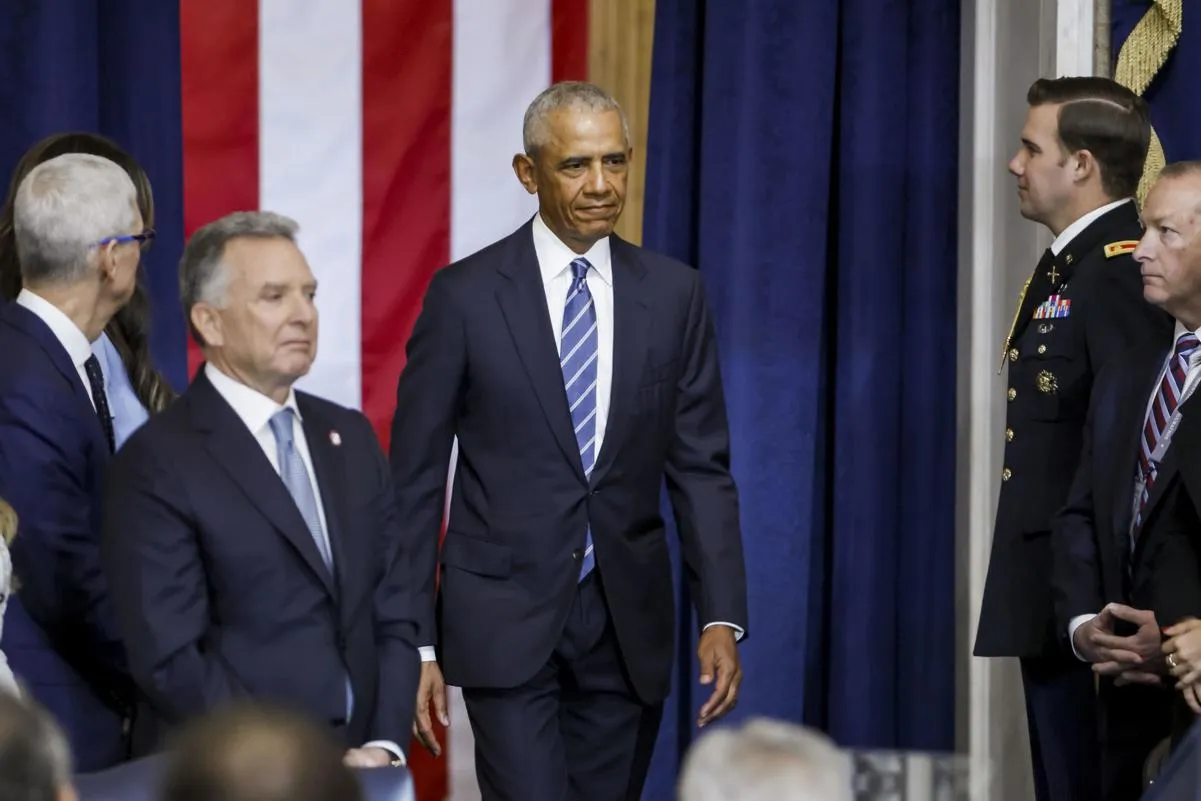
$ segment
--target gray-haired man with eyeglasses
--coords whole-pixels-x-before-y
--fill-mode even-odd
[[[81,771],[98,770],[124,760],[128,752],[124,732],[133,694],[124,651],[116,629],[99,553],[99,507],[102,476],[115,443],[102,372],[91,347],[114,314],[129,300],[135,285],[141,245],[153,235],[144,229],[132,180],[117,164],[95,155],[67,154],[38,165],[22,180],[13,202],[14,231],[24,287],[15,302],[0,308],[0,494],[15,508],[23,526],[13,549],[14,571],[23,588],[7,609],[4,644],[15,673],[65,728]]]

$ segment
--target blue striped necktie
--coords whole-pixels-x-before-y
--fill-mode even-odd
[[[566,392],[583,470],[586,477],[590,477],[596,460],[597,408],[596,402],[598,345],[597,320],[594,302],[586,282],[586,275],[591,266],[585,258],[577,258],[571,262],[573,279],[569,289],[564,313],[560,352],[560,357]],[[596,565],[590,526],[586,531],[586,546],[578,580],[583,580]]]
[[[1190,359],[1193,353],[1201,344],[1193,333],[1189,332],[1179,336],[1160,383],[1158,390],[1145,419],[1138,460],[1138,469],[1144,481],[1134,519],[1133,531],[1137,534],[1141,527],[1152,487],[1157,477],[1157,465],[1151,458],[1155,451],[1171,417],[1175,412],[1181,400],[1186,382]]]

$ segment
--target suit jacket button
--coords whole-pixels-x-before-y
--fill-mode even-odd
[[[1017,393],[1016,389],[1011,387],[1009,389],[1007,394],[1010,401],[1015,400]]]
[[[583,556],[583,551],[580,549],[575,549],[572,553],[572,559],[577,562],[581,560]]]
[[[1001,477],[1003,482],[1006,482],[1010,480],[1012,476],[1012,471],[1008,468],[1003,469]]]
[[[1012,442],[1014,438],[1015,434],[1014,430],[1011,428],[1007,428],[1005,432],[1006,442]]]
[[[1044,344],[1040,344],[1037,350],[1039,354],[1045,354],[1047,349],[1046,345]]]
[[[1010,362],[1016,362],[1018,358],[1019,352],[1017,348],[1011,348],[1008,353],[1008,357]]]

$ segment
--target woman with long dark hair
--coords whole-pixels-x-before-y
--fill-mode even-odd
[[[175,397],[174,389],[152,365],[149,349],[150,303],[140,275],[131,300],[117,313],[93,347],[106,378],[106,391],[113,420],[115,438],[118,446],[153,413],[163,410]],[[39,164],[66,153],[86,153],[109,159],[128,172],[137,191],[137,201],[146,229],[153,229],[154,204],[151,186],[146,173],[137,161],[114,142],[97,134],[75,132],[54,134],[36,143],[28,150],[15,167],[5,201],[0,213],[0,300],[13,301],[21,290],[21,275],[13,227],[13,203],[17,188],[28,173]]]

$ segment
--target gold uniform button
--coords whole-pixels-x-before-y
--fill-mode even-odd
[[[1016,362],[1019,356],[1019,352],[1017,348],[1013,348],[1009,350],[1008,357],[1011,362]]]
[[[1011,401],[1015,399],[1017,393],[1015,388],[1009,388],[1008,393],[1008,399]]]
[[[1012,472],[1009,468],[1005,468],[1002,472],[1001,477],[1003,482],[1006,482],[1010,480],[1012,476]]]
[[[1014,438],[1015,434],[1014,430],[1011,428],[1007,428],[1005,432],[1006,442],[1012,442]]]
[[[1040,354],[1045,354],[1045,353],[1047,349],[1045,344],[1040,344],[1038,347],[1037,352]]]

